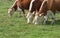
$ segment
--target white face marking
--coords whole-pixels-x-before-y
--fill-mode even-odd
[[[32,0],[30,4],[29,10],[31,10],[33,3],[35,0]]]
[[[27,19],[27,23],[30,23],[32,21],[34,12],[33,15],[30,11],[32,7],[33,3],[35,0],[32,0],[30,4],[29,11],[26,17]]]
[[[16,0],[12,6],[12,7],[8,9],[8,13],[10,17],[11,16],[15,10],[14,11],[13,7],[18,0]]]
[[[32,13],[29,12],[26,17],[27,19],[27,23],[31,23],[34,17],[33,15],[35,14],[35,11]]]
[[[41,5],[40,10],[41,10],[43,6],[46,1],[47,0],[44,0]]]
[[[8,10],[8,16],[11,17],[13,15],[14,11],[14,9],[10,8]]]
[[[16,0],[12,6],[11,8],[15,5],[18,0]]]
[[[42,21],[43,16],[39,17],[40,16],[35,16],[34,20],[33,21],[34,24],[40,24]]]
[[[9,13],[13,10],[9,8],[8,10],[8,14]]]
[[[33,14],[32,13],[28,13],[26,17],[27,19],[27,23],[31,23],[33,16]]]
[[[8,11],[8,16],[11,17],[11,13],[12,9],[9,8]]]
[[[33,21],[34,24],[40,24],[42,19],[42,16],[38,16],[37,14],[37,12]]]
[[[33,22],[35,25],[38,24],[38,18],[37,14],[34,18]]]

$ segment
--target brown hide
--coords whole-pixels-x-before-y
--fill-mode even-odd
[[[48,8],[47,10],[48,5],[47,7],[47,2],[44,2],[43,6],[42,4],[41,7],[39,10],[38,15],[41,14],[46,15],[47,13]]]
[[[12,16],[13,15],[13,11],[14,11],[18,10],[19,12],[22,11],[25,18],[26,15],[24,10],[27,9],[28,11],[30,4],[31,0],[15,0],[15,1],[12,6],[8,11],[9,16]],[[20,8],[20,9],[19,10],[19,8]]]
[[[25,9],[29,9],[29,7],[31,0],[18,0],[12,8],[14,8],[16,11],[18,6],[19,7],[24,10]]]
[[[32,13],[34,11],[36,11],[37,10],[38,12],[43,0],[35,0],[33,3],[31,10],[28,10]]]
[[[31,0],[21,0],[23,1],[18,0],[17,2],[17,6],[18,6],[23,9],[28,9],[30,4]]]
[[[45,4],[44,2],[44,6],[43,4],[42,8],[40,8],[39,13],[38,14],[44,13],[42,14],[45,15],[46,15],[47,11],[50,10],[51,10],[55,15],[56,11],[60,11],[60,0],[47,0]],[[43,2],[42,1],[42,3],[43,3]],[[48,7],[45,7],[46,6]]]

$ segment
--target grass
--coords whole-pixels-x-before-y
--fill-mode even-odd
[[[0,38],[60,38],[60,19],[59,21],[60,17],[59,19],[60,14],[58,14],[60,13],[56,14],[56,23],[52,26],[51,24],[47,25],[41,25],[43,24],[39,25],[29,24],[26,23],[26,19],[23,17],[18,18],[17,15],[17,13],[16,13],[10,18],[9,19],[7,11],[9,7],[12,7],[10,6],[14,3],[12,2],[6,1],[4,2],[0,1]]]

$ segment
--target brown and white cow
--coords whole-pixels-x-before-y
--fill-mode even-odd
[[[28,9],[29,9],[29,7],[31,0],[16,0],[12,6],[12,7],[8,9],[8,12],[9,16],[12,16],[14,12],[14,11],[18,10],[20,14],[20,11],[22,11],[25,17],[25,11],[23,10]]]
[[[29,11],[26,17],[27,19],[27,23],[31,23],[33,18],[34,18],[34,16],[37,9],[38,12],[43,0],[32,0],[30,4]]]
[[[39,24],[39,21],[42,16],[44,16],[44,20],[45,18],[44,23],[45,25],[49,14],[50,13],[51,13],[52,17],[53,21],[52,19],[52,25],[55,21],[55,15],[56,11],[60,11],[60,0],[44,0],[42,3],[41,7],[40,8],[38,13],[37,11],[34,19],[34,23],[37,24]],[[49,13],[47,13],[48,11]]]

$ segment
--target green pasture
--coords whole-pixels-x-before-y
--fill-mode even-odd
[[[18,16],[16,11],[16,14],[15,12],[13,16],[9,18],[8,15],[7,10],[8,12],[8,7],[9,9],[12,5],[14,1],[4,0],[0,0],[0,38],[60,38],[60,13],[57,13],[56,16],[56,21],[54,25],[51,25],[50,23],[46,25],[41,24],[39,25],[35,25],[31,23],[32,24],[27,24],[27,22],[25,18],[24,18],[22,14],[20,15],[23,17],[18,18],[20,17],[16,17]],[[28,12],[28,10],[25,11]],[[50,21],[51,21],[51,20],[50,19]]]

